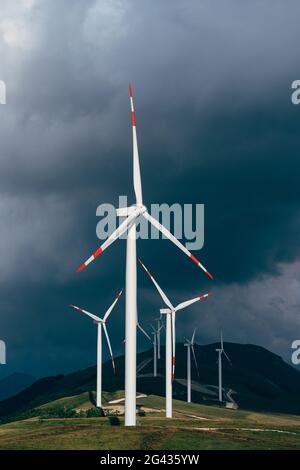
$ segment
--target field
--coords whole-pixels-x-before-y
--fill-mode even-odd
[[[164,399],[155,395],[137,399],[140,409],[137,428],[123,428],[123,417],[112,416],[84,418],[83,413],[92,407],[88,392],[77,396],[60,399],[36,409],[37,416],[0,425],[0,449],[66,449],[111,450],[119,449],[164,450],[241,449],[300,449],[300,420],[298,416],[278,414],[268,414],[226,409],[212,406],[189,404],[174,400],[174,418],[169,420],[164,417]],[[81,417],[62,418],[56,417],[47,417],[47,412],[62,407],[71,409],[81,413]],[[120,398],[123,392],[105,395],[106,406],[122,411],[123,404],[108,405],[108,400]]]

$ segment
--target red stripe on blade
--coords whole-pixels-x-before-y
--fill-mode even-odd
[[[130,82],[129,85],[129,94],[131,98],[133,96],[132,92],[132,88]]]
[[[200,261],[194,256],[195,255],[190,254],[190,259],[191,257],[192,261],[198,265],[201,265]],[[205,270],[205,272],[210,279],[213,280],[214,280],[213,276],[212,275],[209,271]]]
[[[195,256],[191,254],[190,258],[193,260],[191,261],[194,261],[198,266],[199,262]]]
[[[83,264],[78,268],[77,268],[76,272],[80,272],[86,267],[85,263]]]
[[[93,254],[94,257],[96,257],[101,254],[103,253],[103,251],[101,247],[97,249]]]
[[[133,111],[132,114],[132,126],[135,127],[136,125],[135,119],[135,115]]]
[[[112,356],[111,360],[112,358],[112,363],[114,374],[116,371],[114,359],[114,356]]]
[[[200,301],[201,300],[204,299],[212,295],[212,293],[206,293],[208,294],[204,294],[198,297]]]

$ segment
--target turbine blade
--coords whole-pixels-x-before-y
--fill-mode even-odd
[[[220,333],[221,343],[221,350],[225,349],[223,347],[223,333],[222,329]]]
[[[136,210],[123,221],[119,226],[108,238],[80,267],[76,270],[76,272],[80,272],[81,271],[87,266],[107,248],[118,238],[124,233],[133,221],[137,218],[139,214],[138,210]]]
[[[199,371],[196,357],[194,349],[194,345],[192,343],[191,347],[194,360],[197,373],[198,377],[199,375]]]
[[[213,280],[213,276],[188,249],[173,235],[161,224],[147,212],[144,212],[142,215],[154,226],[167,238],[170,240],[202,269],[211,280]]]
[[[144,329],[143,329],[139,323],[137,323],[137,326],[144,335],[145,335],[152,343],[151,338]]]
[[[146,272],[152,281],[159,293],[161,297],[165,303],[169,308],[173,310],[174,308],[171,303],[170,301],[164,292],[158,284],[154,278],[146,267],[141,260],[140,258],[139,261],[139,262]]]
[[[118,294],[115,300],[114,301],[108,309],[105,314],[103,318],[103,322],[105,322],[111,313],[113,309],[118,301],[120,297],[121,296],[124,289],[122,289]]]
[[[194,344],[194,340],[196,331],[196,328],[195,328],[192,336],[191,343],[192,344]]]
[[[95,321],[98,322],[102,322],[102,319],[99,317],[81,308],[74,305],[70,304],[70,308],[71,307],[85,314],[91,318]]]
[[[115,375],[116,370],[115,365],[114,358],[110,342],[107,330],[105,323],[103,323],[103,327],[107,342],[111,358],[113,370],[113,371]]]
[[[171,319],[172,337],[172,381],[174,381],[175,376],[175,372],[176,354],[175,350],[176,346],[175,327],[175,322],[176,314],[174,310],[173,310],[171,314]]]
[[[223,352],[230,365],[232,366],[232,363],[225,351],[223,349]]]
[[[136,125],[135,112],[134,108],[132,88],[129,83],[129,91],[131,110],[132,121],[133,143],[133,176],[134,188],[136,199],[136,204],[142,204],[142,191],[141,178],[139,158],[137,139]]]
[[[179,304],[175,307],[175,311],[177,312],[177,311],[185,308],[192,304],[201,300],[203,300],[212,295],[211,293],[207,293],[200,296],[187,301],[183,302]]]

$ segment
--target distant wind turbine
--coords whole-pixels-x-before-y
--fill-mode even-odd
[[[160,353],[161,339],[161,329],[162,329],[164,325],[163,326],[161,315],[160,317],[156,319],[157,325],[157,359],[159,360],[161,357]]]
[[[141,327],[139,323],[137,325],[140,330],[149,340],[152,343],[153,347],[153,376],[156,377],[157,375],[157,330],[151,325],[152,330],[154,331],[152,333],[153,337],[153,341],[151,338],[145,330]]]
[[[108,309],[102,319],[99,317],[81,308],[71,304],[70,306],[79,311],[85,314],[94,320],[97,325],[98,329],[97,334],[97,382],[96,399],[96,403],[97,407],[102,407],[102,326],[104,331],[106,338],[112,362],[113,370],[115,374],[115,365],[114,358],[106,326],[106,322],[108,318],[119,299],[124,289],[122,289],[114,301]]]
[[[153,352],[154,372],[154,377],[158,376],[157,375],[157,361],[160,357],[160,332],[164,325],[160,325],[160,320],[158,320],[158,325],[156,329],[153,325],[151,325],[153,337]]]
[[[191,340],[186,339],[186,343],[183,345],[187,347],[187,402],[190,403],[191,401],[191,350],[192,352],[194,361],[197,372],[198,377],[199,375],[199,371],[196,357],[194,349],[194,342],[196,330],[196,328],[195,327]]]
[[[219,402],[222,403],[223,401],[223,397],[222,378],[222,355],[223,353],[231,366],[231,362],[229,358],[224,349],[223,342],[223,333],[221,329],[220,336],[220,348],[215,350],[218,352],[218,368],[219,388]]]

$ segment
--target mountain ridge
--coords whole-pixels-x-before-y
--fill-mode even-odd
[[[17,372],[14,372],[0,379],[0,401],[15,395],[22,390],[26,388],[36,381],[35,377],[29,374]]]

